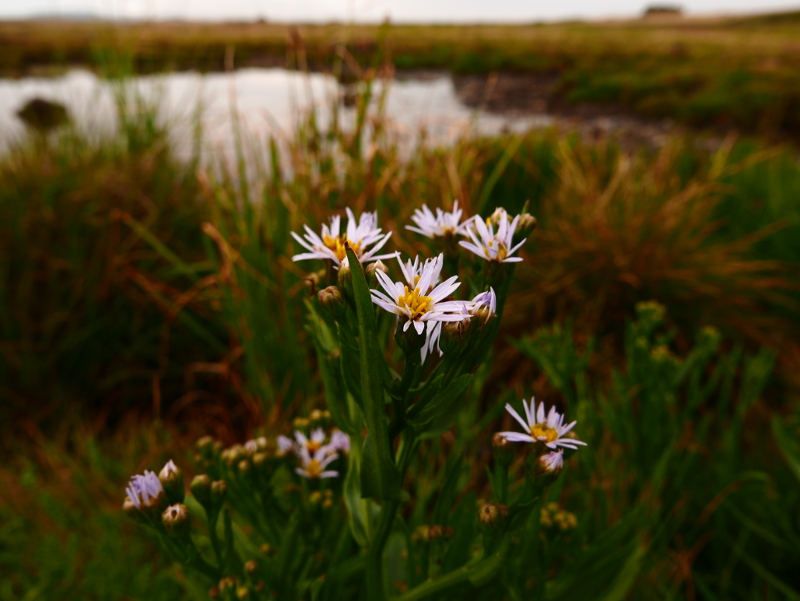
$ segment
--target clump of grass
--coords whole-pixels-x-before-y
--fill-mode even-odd
[[[677,139],[652,155],[623,153],[613,145],[558,144],[551,186],[537,201],[540,227],[535,237],[536,260],[524,263],[519,276],[525,283],[510,301],[521,319],[512,327],[519,328],[533,316],[533,324],[571,316],[581,324],[582,331],[610,335],[618,341],[622,323],[631,316],[636,303],[653,297],[671,308],[671,318],[691,331],[701,322],[713,324],[738,339],[780,348],[790,345],[796,329],[796,284],[789,275],[794,267],[773,255],[753,253],[754,245],[771,238],[777,228],[763,220],[749,221],[742,213],[750,213],[740,204],[736,214],[723,215],[723,208],[731,200],[721,182],[743,169],[730,159],[730,146],[724,146],[698,168],[687,169],[681,166],[689,150]]]

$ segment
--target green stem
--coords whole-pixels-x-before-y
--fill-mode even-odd
[[[467,579],[470,572],[471,564],[462,567],[437,578],[428,580],[414,588],[395,598],[391,601],[415,601],[426,597],[431,594],[451,587],[461,583]]]

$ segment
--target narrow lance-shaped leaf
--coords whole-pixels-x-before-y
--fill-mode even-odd
[[[380,368],[381,357],[376,346],[377,329],[372,299],[363,268],[352,250],[348,245],[347,256],[351,269],[358,324],[359,348],[361,371],[361,388],[365,417],[369,432],[364,442],[361,470],[361,497],[371,497],[386,500],[398,500],[400,493],[400,476],[391,454]]]

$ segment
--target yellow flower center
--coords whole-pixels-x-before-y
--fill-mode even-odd
[[[315,441],[309,440],[306,445],[306,447],[309,452],[310,453],[314,453],[321,448],[322,444],[321,442],[317,442]]]
[[[306,472],[310,478],[317,478],[321,476],[323,469],[321,463],[315,459],[311,459],[305,469]]]
[[[490,240],[486,245],[487,249],[490,251],[495,250],[495,243],[496,245],[496,251],[498,255],[498,259],[502,261],[507,258],[508,250],[507,246],[501,242],[495,242],[494,240]]]
[[[410,313],[409,319],[413,320],[417,320],[431,309],[433,304],[433,299],[427,296],[421,295],[417,287],[413,291],[409,291],[408,286],[404,286],[405,293],[398,298],[397,305],[401,308],[406,308]]]
[[[326,247],[333,251],[339,261],[343,261],[346,256],[345,242],[347,242],[357,256],[361,254],[361,238],[356,242],[348,239],[346,235],[342,235],[338,237],[332,237],[327,235],[323,235],[323,242]]]
[[[546,424],[542,424],[536,423],[531,429],[531,434],[535,440],[547,443],[555,441],[558,437],[558,432],[554,429],[546,427]]]

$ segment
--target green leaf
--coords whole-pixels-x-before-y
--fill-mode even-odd
[[[417,429],[420,439],[436,438],[449,429],[463,405],[464,395],[474,379],[474,374],[464,374],[450,384],[413,418],[407,418],[409,423]]]
[[[360,481],[362,454],[360,439],[354,438],[351,444],[351,449],[348,461],[348,468],[344,483],[343,494],[348,513],[350,530],[354,540],[362,547],[366,546],[369,540],[368,529],[368,517],[366,503],[362,498]]]
[[[353,286],[358,324],[359,349],[361,373],[361,389],[364,413],[369,432],[364,443],[361,471],[361,497],[372,497],[384,500],[400,500],[400,476],[391,454],[384,398],[384,391],[381,384],[381,371],[380,362],[382,358],[376,347],[377,329],[372,299],[363,268],[352,249],[348,247],[347,254],[353,277]]]
[[[797,479],[800,480],[800,450],[794,438],[786,431],[779,418],[775,418],[772,422],[772,429],[777,443],[784,455],[790,469]]]

